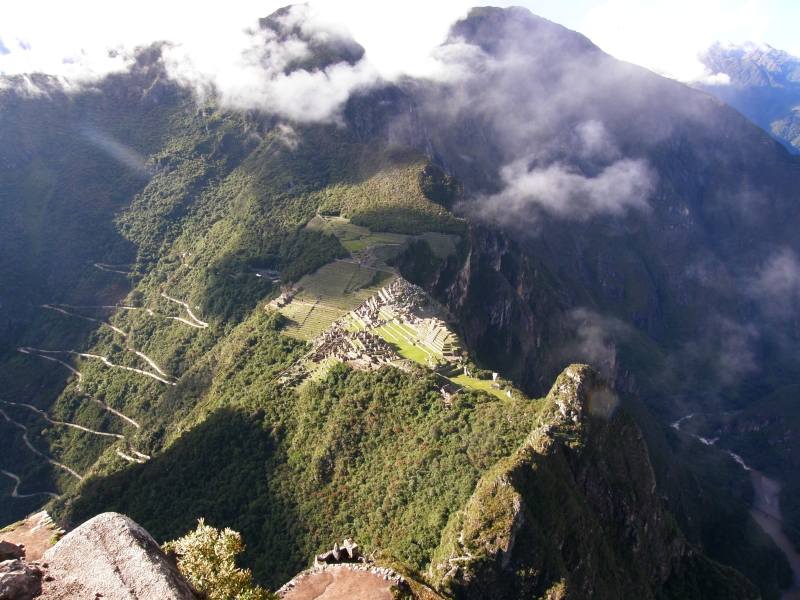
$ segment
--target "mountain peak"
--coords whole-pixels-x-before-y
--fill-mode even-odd
[[[528,55],[541,53],[543,46],[571,54],[599,50],[588,38],[553,22],[533,14],[527,8],[516,6],[506,8],[490,7],[478,7],[471,9],[467,16],[459,20],[451,28],[445,45],[463,42],[478,46],[488,54],[496,56],[504,56],[514,52]]]
[[[343,62],[352,66],[359,62],[365,54],[365,49],[358,44],[347,29],[333,26],[329,23],[322,23],[307,3],[282,7],[270,15],[259,20],[260,31],[271,33],[282,46],[292,42],[298,42],[307,47],[308,52],[288,62],[285,68],[286,73],[297,70],[320,71],[330,66]]]

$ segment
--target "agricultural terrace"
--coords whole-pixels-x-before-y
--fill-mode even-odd
[[[337,261],[324,266],[313,273],[302,278],[297,285],[298,292],[292,302],[279,310],[289,321],[283,330],[286,334],[299,339],[309,340],[326,329],[336,320],[340,318],[374,294],[384,285],[391,282],[395,277],[392,273],[379,271],[348,261]]]
[[[448,311],[421,289],[398,277],[379,289],[361,286],[368,280],[362,273],[369,270],[353,263],[340,261],[325,267],[301,280],[303,289],[290,304],[279,310],[290,320],[283,330],[290,336],[312,341],[313,349],[278,378],[282,382],[291,386],[318,379],[336,362],[344,361],[357,368],[377,369],[384,364],[391,364],[405,370],[414,362],[439,372],[443,382],[452,384],[454,389],[469,387],[506,399],[506,394],[491,380],[481,380],[464,374],[463,344],[442,319],[448,318]],[[383,341],[376,343],[369,333]],[[446,402],[450,398],[443,392]]]
[[[335,236],[348,251],[354,261],[369,267],[394,272],[394,269],[387,265],[387,261],[395,257],[408,242],[420,239],[427,241],[436,256],[443,259],[455,252],[461,236],[436,232],[425,232],[419,235],[408,235],[385,232],[372,232],[366,227],[355,225],[344,217],[316,215],[307,225],[308,229]]]

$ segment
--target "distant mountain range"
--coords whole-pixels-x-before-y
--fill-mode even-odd
[[[240,531],[247,550],[241,560],[260,584],[276,590],[336,540],[352,537],[366,552],[390,556],[446,598],[757,598],[776,600],[792,580],[785,556],[749,515],[754,492],[748,474],[724,449],[732,450],[792,490],[800,487],[797,470],[783,452],[798,431],[781,412],[794,412],[800,368],[800,210],[800,160],[737,110],[707,94],[607,55],[584,36],[517,8],[477,8],[455,24],[436,55],[442,67],[439,77],[369,80],[358,41],[306,22],[303,6],[283,9],[260,21],[246,74],[263,87],[238,87],[236,96],[175,77],[166,44],[143,49],[129,69],[76,89],[43,74],[0,78],[0,527],[43,505],[66,530],[104,511],[124,512],[161,541],[179,538],[200,519]],[[670,426],[692,412],[729,428],[712,447]],[[781,495],[782,528],[800,548],[800,503]],[[750,427],[764,416],[773,427],[752,441]],[[390,294],[384,288],[398,276],[415,285]],[[767,89],[788,89],[794,74],[775,81]],[[741,414],[740,431],[725,416]]]
[[[772,135],[793,152],[800,152],[800,59],[766,44],[724,45],[717,42],[701,56],[702,63],[714,74],[726,74],[730,79],[729,85],[712,85],[702,84],[697,87],[725,101]]]

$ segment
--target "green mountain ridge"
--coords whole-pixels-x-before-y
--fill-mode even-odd
[[[144,51],[130,72],[111,75],[89,89],[65,93],[53,79],[35,75],[26,80],[44,93],[31,96],[22,79],[6,79],[0,97],[0,408],[0,468],[21,477],[20,493],[51,492],[62,496],[47,506],[68,527],[108,509],[126,513],[163,542],[192,530],[198,518],[241,531],[248,549],[243,559],[261,584],[277,589],[334,540],[355,535],[363,547],[393,555],[418,579],[458,597],[484,597],[486,581],[502,581],[508,597],[582,597],[593,578],[599,597],[613,597],[619,584],[601,570],[617,564],[643,597],[713,597],[701,581],[732,597],[757,597],[745,574],[768,599],[787,586],[785,559],[747,514],[753,491],[730,457],[678,437],[668,424],[697,409],[739,409],[795,380],[795,329],[750,292],[776,253],[795,251],[797,161],[734,111],[682,86],[612,60],[579,36],[517,9],[476,9],[455,27],[449,44],[470,43],[508,69],[507,57],[530,56],[524,72],[500,71],[462,85],[408,79],[354,94],[342,109],[344,124],[296,123],[266,112],[232,110],[213,95],[201,101],[169,78],[157,46]],[[452,328],[465,344],[463,362],[476,380],[444,404],[441,375],[422,365],[362,371],[334,362],[295,388],[278,380],[311,349],[300,329],[264,307],[302,282],[317,281],[297,298],[313,306],[312,289],[335,296],[372,288],[372,261],[422,287],[456,318]],[[649,164],[655,182],[647,210],[553,214],[536,201],[501,213],[476,210],[501,199],[503,166],[527,156],[532,174],[560,161],[589,182],[625,157]],[[546,79],[563,93],[583,71],[609,75],[589,106],[585,90],[564,105],[552,131],[509,132],[529,105],[509,103],[508,124],[487,104],[460,104],[461,94],[481,88],[519,98],[527,85]],[[567,422],[530,438],[540,419],[556,419],[557,390],[546,400],[529,400],[566,384],[578,361],[602,371],[625,407],[607,424],[586,420],[591,435]],[[360,59],[356,42],[338,40],[291,69],[312,70]],[[48,497],[14,498],[12,477],[0,478],[1,526],[37,509]],[[611,139],[606,158],[581,153],[583,124],[598,121]],[[473,561],[454,576],[446,576],[457,529]],[[573,546],[505,544],[518,526],[523,539],[591,537]],[[612,495],[613,516],[603,512],[601,498],[579,486],[581,472]],[[311,223],[337,218],[353,230],[338,236]],[[527,506],[524,520],[509,526],[508,497]],[[490,492],[499,476],[514,482],[496,503]],[[513,397],[488,388],[495,371]],[[597,374],[581,366],[580,376],[599,383]],[[582,455],[563,441],[593,448]],[[554,507],[549,495],[571,499]]]

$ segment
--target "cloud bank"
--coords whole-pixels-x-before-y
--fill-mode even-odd
[[[598,213],[619,214],[630,208],[646,208],[647,198],[652,190],[654,178],[646,161],[626,159],[620,160],[607,167],[594,177],[588,177],[561,163],[556,163],[543,168],[528,169],[527,162],[523,159],[501,168],[501,176],[506,188],[498,194],[481,199],[479,206],[482,213],[500,220],[506,215],[515,220],[524,215],[532,215],[530,207],[537,206],[554,215],[581,220]]]
[[[243,30],[236,43],[223,52],[211,47],[199,49],[191,45],[170,46],[164,51],[164,60],[170,77],[195,89],[201,98],[213,92],[225,106],[242,109],[258,109],[276,113],[293,120],[321,122],[338,120],[340,109],[354,90],[366,88],[379,80],[380,74],[368,60],[362,59],[352,65],[343,61],[317,69],[295,68],[307,61],[313,61],[315,48],[351,40],[349,32],[306,5],[296,5],[277,19],[282,29],[281,33],[265,27]]]

